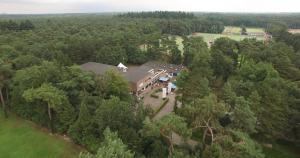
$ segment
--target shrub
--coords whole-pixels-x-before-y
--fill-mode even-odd
[[[154,98],[158,99],[159,97],[159,96],[153,93],[150,95],[153,99]]]

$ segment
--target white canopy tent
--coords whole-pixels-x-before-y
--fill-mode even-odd
[[[129,68],[124,65],[125,64],[119,63],[117,67],[118,67],[118,68],[123,70],[123,72],[126,72],[127,70]]]

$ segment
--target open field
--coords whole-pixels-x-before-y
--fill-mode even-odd
[[[257,32],[261,33],[265,32],[263,28],[246,28],[247,32],[250,33]]]
[[[223,37],[227,37],[234,40],[239,41],[240,41],[246,38],[252,38],[246,35],[232,35],[218,34],[202,33],[195,33],[191,36],[199,36],[203,37],[204,41],[208,43],[212,42],[219,38]],[[260,38],[255,38],[258,40],[264,40],[264,37],[258,37]]]
[[[300,34],[300,29],[289,29],[288,32],[294,34]]]
[[[225,28],[223,32],[223,34],[240,34],[241,32],[241,28],[240,27],[230,26],[225,26]]]
[[[178,48],[182,53],[184,48],[183,43],[183,38],[180,36],[175,36],[176,40],[176,44],[178,45]]]
[[[222,34],[228,34],[226,35],[231,34],[236,35],[240,35],[241,31],[241,28],[240,27],[230,26],[225,26],[225,28]],[[246,28],[247,32],[251,33],[256,32],[260,32],[258,33],[264,32],[264,29],[262,28],[256,28],[248,27]]]
[[[43,131],[33,123],[19,118],[11,114],[8,119],[4,119],[2,112],[2,109],[0,109],[0,157],[7,158],[74,158],[78,157],[78,155],[81,149],[77,146],[71,143],[67,142],[62,138],[58,136],[51,135],[45,131]]]

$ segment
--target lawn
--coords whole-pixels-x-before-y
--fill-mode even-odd
[[[232,35],[218,34],[202,33],[195,33],[191,36],[199,36],[203,37],[204,41],[208,43],[213,42],[217,39],[223,37],[227,37],[234,40],[239,41],[240,41],[246,38],[252,38],[246,35]],[[259,40],[264,40],[264,38],[262,37],[258,38],[255,39]]]
[[[43,131],[37,126],[31,122],[19,118],[11,114],[8,119],[4,119],[2,112],[2,109],[0,109],[0,157],[7,158],[73,158],[77,157],[81,149],[73,144],[64,140],[60,137],[51,135],[47,132]]]
[[[223,34],[239,34],[237,35],[241,34],[241,28],[240,27],[230,26],[225,26],[225,28],[223,32]]]
[[[182,52],[185,50],[183,50],[184,48],[183,41],[184,41],[182,37],[180,36],[175,36],[176,44],[178,45],[178,49]]]
[[[292,34],[300,34],[300,29],[289,29],[288,32]]]
[[[264,32],[264,29],[262,28],[246,28],[247,32],[251,33],[252,32]]]
[[[226,34],[239,35],[241,34],[241,29],[240,27],[230,26],[225,26],[225,28],[222,34]],[[258,28],[248,27],[246,28],[247,32],[251,33],[252,32],[264,32],[264,29],[262,28]]]

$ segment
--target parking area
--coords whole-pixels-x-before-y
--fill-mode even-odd
[[[144,95],[143,102],[144,100],[144,105],[148,106],[155,111],[157,111],[160,107],[162,104],[163,100],[162,96],[162,92],[160,91],[154,94],[158,97],[156,98],[150,95],[152,94],[162,88],[163,87],[157,87],[150,92]],[[163,117],[164,116],[173,112],[175,103],[175,93],[171,92],[171,93],[167,95],[168,101],[164,107],[157,112],[153,118],[155,120],[156,120]]]

